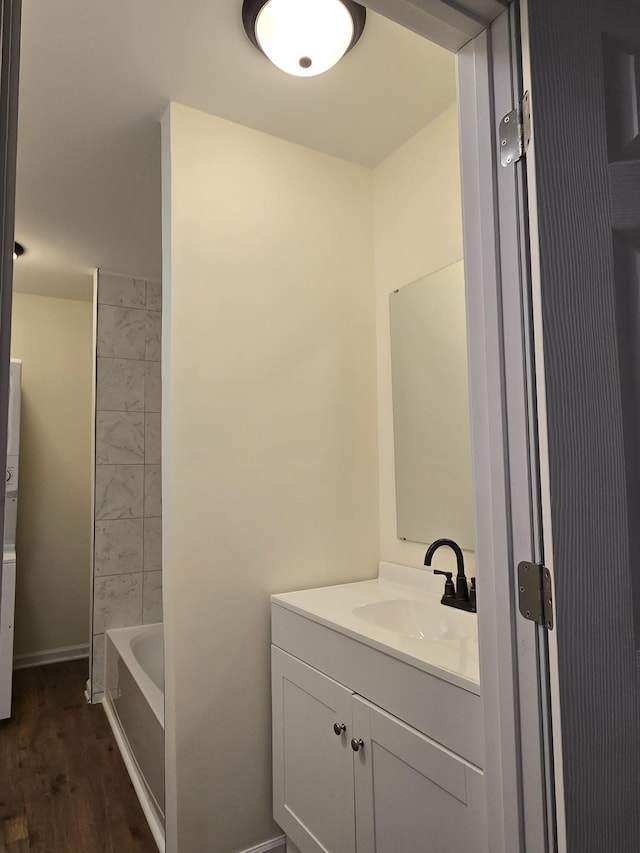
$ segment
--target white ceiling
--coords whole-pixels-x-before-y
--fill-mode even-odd
[[[160,183],[160,118],[171,99],[366,166],[376,165],[455,100],[454,55],[370,11],[362,40],[333,70],[314,78],[292,78],[273,67],[248,41],[241,26],[241,0],[60,0],[56,3],[24,0],[19,116],[16,237],[28,250],[16,265],[15,290],[68,298],[91,298],[91,270],[96,267],[159,280],[161,272]]]

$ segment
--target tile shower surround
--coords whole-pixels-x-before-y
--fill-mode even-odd
[[[160,455],[161,423],[161,284],[105,273],[99,271],[97,302],[95,475],[95,533],[94,537],[92,702],[102,698],[105,631],[110,628],[125,627],[162,621],[161,548],[161,478]]]

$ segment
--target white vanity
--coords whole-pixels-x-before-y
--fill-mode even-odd
[[[274,818],[302,853],[486,853],[485,833],[482,724],[478,663],[476,616],[440,605],[443,583],[430,572],[382,563],[376,580],[272,596],[272,665]]]

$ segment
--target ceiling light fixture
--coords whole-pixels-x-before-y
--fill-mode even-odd
[[[25,250],[21,244],[14,242],[13,255],[13,261],[17,260],[20,256],[24,254]]]
[[[366,16],[365,8],[352,0],[244,0],[242,10],[244,28],[251,42],[277,67],[289,74],[306,77],[318,75],[335,65],[356,43],[363,32]]]

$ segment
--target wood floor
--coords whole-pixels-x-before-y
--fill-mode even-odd
[[[87,661],[75,661],[22,670],[14,673],[13,719],[0,725],[0,853],[22,853],[27,850],[47,853],[158,853],[101,706],[87,706],[83,693],[87,672]]]

